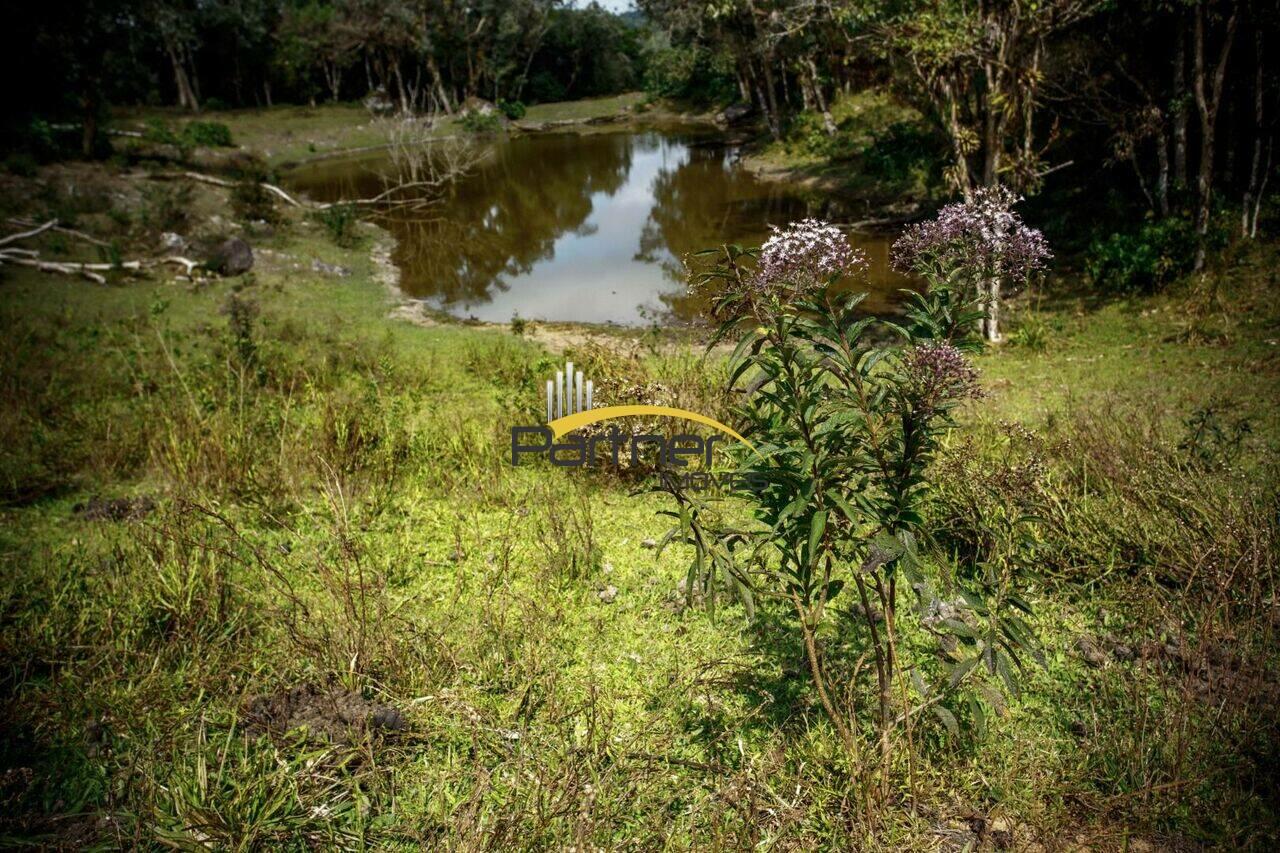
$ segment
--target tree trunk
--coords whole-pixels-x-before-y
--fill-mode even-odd
[[[973,189],[969,171],[967,153],[964,147],[964,141],[959,116],[959,106],[954,91],[954,85],[950,80],[942,83],[942,93],[953,150],[955,172],[954,181],[966,200],[972,199]]]
[[[180,107],[195,112],[199,112],[199,104],[184,65],[180,58],[178,48],[169,44],[166,49],[171,61]]]
[[[1242,237],[1249,238],[1256,236],[1256,210],[1258,206],[1253,200],[1261,198],[1260,184],[1266,181],[1262,171],[1264,124],[1264,71],[1263,28],[1258,25],[1255,29],[1255,83],[1253,129],[1254,139],[1249,177],[1243,198]],[[1267,160],[1268,171],[1270,164],[1270,156]]]
[[[1186,35],[1180,15],[1174,59],[1173,92],[1174,109],[1173,113],[1174,179],[1178,187],[1185,187],[1187,183],[1187,143],[1188,109],[1185,74],[1186,60],[1185,51]]]
[[[772,66],[775,57],[769,56],[763,63],[763,78],[764,99],[766,107],[766,116],[772,138],[776,141],[781,139],[781,121]]]
[[[1170,166],[1168,150],[1163,129],[1155,138],[1158,167],[1156,190],[1159,211],[1161,218],[1168,217],[1170,212],[1169,193],[1169,180]]]
[[[1239,19],[1239,6],[1233,1],[1217,62],[1213,71],[1210,91],[1206,91],[1206,77],[1204,35],[1204,1],[1200,0],[1195,7],[1194,91],[1201,122],[1201,142],[1197,184],[1198,204],[1196,221],[1197,243],[1194,270],[1199,273],[1204,267],[1209,223],[1212,208],[1215,126],[1227,64]]]
[[[87,94],[82,97],[81,102],[83,112],[82,129],[82,153],[85,158],[92,158],[95,152],[97,136],[98,116],[98,100],[95,95]]]
[[[990,343],[997,343],[1001,341],[1002,337],[999,331],[1000,285],[999,276],[993,276],[987,281],[986,308],[986,340]]]
[[[452,115],[454,111],[449,95],[444,85],[442,76],[439,69],[436,59],[433,53],[429,53],[427,57],[427,63],[428,69],[433,78],[438,98],[447,116]]]
[[[812,96],[822,116],[825,132],[830,136],[835,136],[837,128],[822,90],[816,65],[812,57],[806,57],[809,74],[808,78],[812,91]]]

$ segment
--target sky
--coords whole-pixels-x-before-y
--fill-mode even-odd
[[[605,8],[614,12],[625,12],[633,6],[632,0],[596,0]],[[590,4],[590,0],[574,0],[573,5],[580,7],[584,7]]]

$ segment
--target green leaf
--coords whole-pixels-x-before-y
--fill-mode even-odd
[[[931,710],[943,724],[952,737],[958,739],[959,735],[959,728],[957,720],[950,710],[939,704],[932,706]]]
[[[822,510],[815,513],[811,520],[808,544],[808,552],[811,560],[816,558],[818,551],[818,547],[820,543],[826,527],[828,510]]]

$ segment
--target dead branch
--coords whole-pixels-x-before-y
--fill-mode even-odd
[[[148,178],[156,180],[178,180],[185,179],[229,189],[237,186],[236,182],[192,171],[182,172],[161,172],[148,174]],[[281,188],[267,182],[259,182],[260,186],[292,206],[301,208],[316,207],[315,205],[306,205],[294,198]],[[327,207],[330,205],[324,205],[320,207]]]
[[[77,230],[58,225],[54,225],[53,230],[59,233],[74,237],[99,247],[109,248],[111,244]],[[33,220],[16,217],[10,217],[8,221],[13,224],[23,227],[28,227],[35,224]]]
[[[6,245],[10,243],[34,237],[50,229],[54,228],[57,224],[57,220],[55,219],[27,231],[17,233],[0,238],[0,246]]]

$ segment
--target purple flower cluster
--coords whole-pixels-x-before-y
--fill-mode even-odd
[[[773,235],[761,246],[757,273],[753,283],[756,288],[763,291],[783,285],[789,285],[800,291],[812,288],[833,276],[852,272],[865,267],[867,263],[863,252],[853,249],[839,229],[828,223],[813,218],[791,223],[786,229],[773,228]]]
[[[1017,280],[1042,267],[1052,256],[1044,236],[1039,230],[1026,226],[1011,208],[1021,199],[1005,187],[978,189],[971,200],[945,206],[933,220],[912,226],[894,243],[892,254],[894,266],[901,271],[949,273],[959,268],[968,268],[980,276],[1003,275]]]
[[[961,352],[949,343],[925,341],[908,350],[903,357],[903,367],[908,395],[920,412],[931,413],[951,403],[981,397],[977,372]]]

